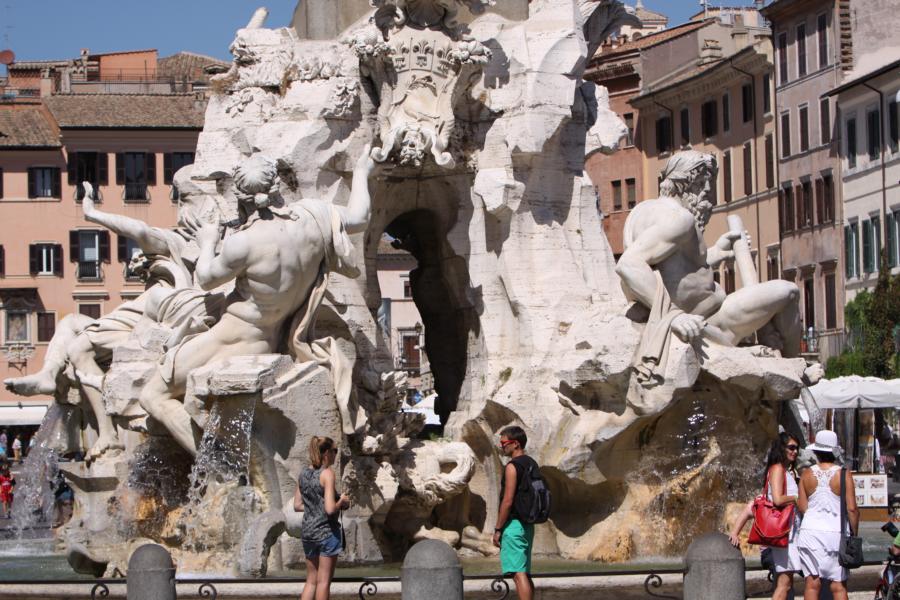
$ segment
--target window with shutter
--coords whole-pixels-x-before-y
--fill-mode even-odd
[[[766,188],[771,189],[774,185],[774,172],[775,168],[774,159],[774,142],[773,135],[771,133],[765,137],[765,168]]]
[[[806,180],[801,183],[802,187],[804,200],[804,221],[803,223],[805,227],[811,227],[814,222],[814,216],[813,212],[814,208],[814,200],[812,192],[812,184],[810,180]]]
[[[798,65],[798,76],[802,77],[807,74],[806,28],[805,24],[797,25],[796,34]]]
[[[864,273],[868,274],[874,272],[875,268],[875,262],[873,240],[872,220],[868,220],[863,223],[862,239],[863,249],[863,267]]]
[[[29,244],[29,273],[32,275],[37,275],[39,271],[40,267],[39,260],[39,246],[36,244]]]
[[[896,153],[900,150],[900,104],[895,100],[889,102],[888,107],[888,118],[889,140],[891,152]],[[0,197],[2,197],[2,185],[0,185]]]
[[[752,154],[752,147],[750,142],[746,142],[743,147],[743,168],[744,190],[744,196],[751,196],[753,193],[753,178],[752,165],[753,161]]]
[[[29,271],[31,275],[61,275],[61,248],[60,244],[42,243],[29,245]]]
[[[672,146],[671,138],[671,119],[667,116],[657,118],[656,125],[657,149],[659,154],[670,151]]]
[[[78,153],[74,152],[69,152],[67,156],[67,185],[75,185],[78,183],[77,168],[77,163]]]
[[[99,241],[99,255],[100,261],[108,263],[110,260],[110,239],[109,232],[105,230],[102,230],[97,233]]]
[[[731,114],[730,109],[730,96],[726,93],[722,98],[722,113],[723,131],[727,133],[730,129],[730,118]]]
[[[781,129],[779,133],[782,137],[782,158],[788,158],[791,154],[791,134],[790,113],[786,112],[781,115]]]
[[[147,186],[155,184],[155,155],[151,153],[139,152],[128,152],[122,154],[123,165],[122,169],[124,190],[124,195],[123,199],[127,202],[147,202],[149,198]]]
[[[830,223],[834,221],[835,209],[835,203],[833,177],[830,173],[823,175],[824,210],[824,217],[826,222]]]
[[[888,256],[888,265],[892,268],[897,265],[897,256],[896,247],[897,243],[896,232],[895,213],[888,212],[886,219],[886,248]]]
[[[877,160],[880,156],[880,112],[876,109],[867,113],[867,139],[868,155],[870,160]]]
[[[69,251],[70,261],[74,262],[79,260],[80,254],[80,232],[76,230],[69,231]]]
[[[844,251],[845,265],[845,278],[849,280],[854,277],[854,274],[852,266],[853,251],[852,246],[852,233],[849,225],[844,227],[844,237],[845,247]]]
[[[805,219],[805,205],[804,190],[802,185],[797,185],[795,189],[796,217],[796,228],[799,230],[803,228],[806,224]]]
[[[794,231],[795,227],[794,202],[793,195],[793,188],[789,186],[784,188],[783,187],[784,200],[785,231]]]
[[[837,325],[836,286],[836,277],[834,273],[827,273],[824,278],[825,284],[825,299],[826,321],[825,325],[828,330],[836,329]]]
[[[125,185],[125,181],[126,177],[125,172],[125,153],[116,153],[115,158],[116,185],[122,186]]]
[[[851,118],[846,121],[847,143],[846,151],[848,163],[848,167],[852,168],[856,167],[857,161],[857,135],[856,118]]]
[[[79,304],[78,308],[79,314],[87,316],[94,319],[99,319],[101,316],[101,305],[96,303],[87,303],[83,304]]]
[[[752,122],[754,109],[753,84],[748,83],[742,86],[742,119],[744,123]]]
[[[636,180],[633,178],[629,178],[625,180],[626,184],[626,193],[627,205],[629,209],[636,207]]]
[[[821,144],[825,145],[831,142],[831,128],[830,105],[828,97],[820,100],[820,134]]]
[[[723,154],[722,164],[723,164],[722,170],[723,176],[723,198],[725,203],[728,203],[732,201],[732,183],[731,160],[731,152],[726,150]]]
[[[818,224],[826,223],[824,191],[824,184],[823,179],[819,178],[815,183],[816,213],[817,211]]]
[[[38,324],[37,341],[40,343],[49,343],[52,339],[55,333],[56,321],[56,314],[51,312],[39,312],[37,315],[37,326]]]
[[[613,198],[613,210],[621,210],[622,206],[622,184],[621,180],[611,181],[612,196]]]
[[[701,107],[701,125],[702,133],[705,138],[709,138],[715,136],[718,131],[718,126],[717,103],[713,100],[704,103]]]
[[[2,245],[0,245],[0,277],[5,277],[5,247]]]
[[[96,280],[101,278],[101,271],[100,266],[102,259],[100,244],[101,232],[90,230],[81,230],[76,232],[78,239],[77,247],[78,251],[77,257],[78,265],[77,277],[80,279]],[[107,237],[107,253],[108,251],[108,234]]]
[[[108,185],[108,162],[109,158],[107,153],[103,152],[97,153],[97,171],[98,183],[101,185]]]
[[[152,152],[147,152],[145,155],[146,180],[147,185],[153,186],[156,185],[156,154]]]
[[[690,113],[689,108],[686,107],[681,109],[680,114],[680,123],[681,145],[686,147],[690,142]]]
[[[0,168],[0,198],[1,200],[4,196],[3,175],[4,175],[3,170],[4,169]]]
[[[799,110],[800,143],[800,152],[806,152],[809,148],[809,134],[808,111],[808,106],[802,106]]]

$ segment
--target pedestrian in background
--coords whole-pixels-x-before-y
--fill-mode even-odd
[[[8,465],[4,462],[0,468],[0,504],[3,508],[3,518],[10,519],[15,482],[10,473]]]
[[[307,575],[300,600],[328,600],[336,562],[343,545],[343,533],[338,518],[340,511],[350,507],[350,499],[345,495],[337,495],[335,483],[336,477],[332,468],[337,454],[336,445],[330,437],[313,436],[310,442],[309,453],[310,465],[300,473],[294,497],[294,511],[304,513],[301,525],[301,536],[306,562]]]
[[[21,463],[22,459],[22,447],[21,436],[17,433],[12,444],[13,456],[13,460]]]
[[[519,600],[532,600],[534,593],[534,584],[530,574],[531,570],[531,558],[534,535],[534,524],[524,522],[516,510],[515,498],[518,490],[518,483],[523,480],[527,469],[539,470],[537,463],[525,453],[527,437],[523,429],[517,426],[508,426],[501,431],[499,444],[503,455],[509,457],[510,461],[506,464],[501,482],[501,500],[493,538],[494,545],[500,548],[501,569],[504,575],[513,574],[515,586]]]

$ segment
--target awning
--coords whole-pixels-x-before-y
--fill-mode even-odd
[[[40,425],[47,411],[47,406],[43,405],[4,405],[0,407],[0,426]]]
[[[900,407],[900,379],[886,380],[874,377],[848,376],[827,380],[821,380],[816,385],[809,387],[808,391],[820,409],[831,408],[845,409],[850,408],[885,408]]]

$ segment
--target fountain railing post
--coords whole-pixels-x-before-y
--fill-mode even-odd
[[[164,547],[156,544],[147,544],[138,548],[132,555],[128,563],[127,586],[127,600],[176,600],[175,567],[170,554]]]
[[[744,600],[746,596],[745,575],[745,561],[740,551],[731,545],[727,537],[720,533],[708,533],[694,540],[689,546],[685,559],[684,588],[684,600],[707,600],[713,598],[720,600]]]

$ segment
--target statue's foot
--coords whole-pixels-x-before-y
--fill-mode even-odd
[[[102,457],[107,456],[111,456],[118,453],[118,451],[124,450],[124,446],[115,435],[108,436],[100,436],[88,452],[85,459],[89,463]]]
[[[15,378],[4,379],[3,383],[8,390],[18,395],[24,396],[45,395],[51,395],[55,393],[57,388],[56,379],[49,371],[41,371],[32,375]]]

